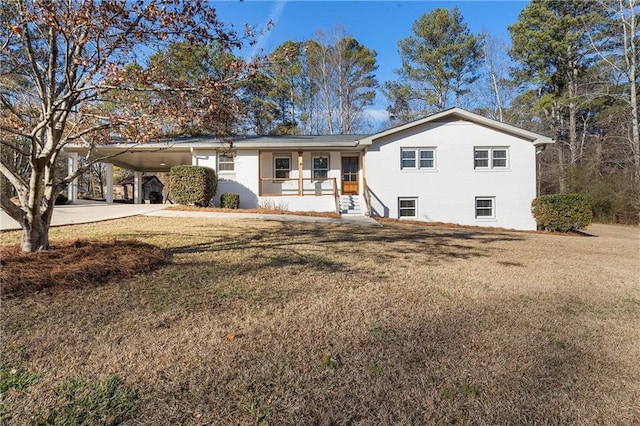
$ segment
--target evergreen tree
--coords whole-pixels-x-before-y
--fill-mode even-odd
[[[450,11],[440,8],[421,16],[412,26],[413,35],[399,41],[398,46],[402,61],[402,67],[396,71],[400,80],[387,82],[385,86],[385,93],[391,104],[389,108],[392,118],[403,121],[444,109],[451,106],[459,106],[469,91],[469,86],[479,78],[480,67],[483,60],[483,37],[473,35],[468,28],[459,9],[455,7]]]

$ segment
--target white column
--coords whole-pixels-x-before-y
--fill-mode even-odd
[[[142,172],[138,171],[134,171],[134,204],[141,204],[143,203],[142,196]]]
[[[70,175],[74,173],[78,170],[78,153],[73,152],[68,154],[68,174]],[[68,200],[73,203],[77,201],[77,177],[68,186]]]
[[[113,164],[109,163],[105,163],[106,175],[106,193],[105,200],[106,198],[106,203],[113,203]]]

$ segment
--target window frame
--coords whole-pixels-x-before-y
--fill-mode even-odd
[[[217,172],[222,174],[227,173],[235,173],[236,169],[235,168],[235,157],[236,157],[234,153],[230,153],[218,152],[217,157]],[[233,167],[230,169],[222,169],[221,164],[231,165]],[[228,159],[227,161],[220,161],[222,157]]]
[[[311,173],[312,179],[317,180],[325,180],[329,178],[330,164],[330,156],[326,154],[318,154],[312,156],[311,161],[312,170]],[[315,159],[326,159],[326,168],[316,168]],[[324,177],[320,177],[316,176],[316,172],[324,172]]]
[[[283,154],[278,155],[273,155],[273,168],[274,172],[273,175],[275,179],[290,179],[291,173],[291,157]],[[287,160],[289,165],[287,169],[277,167],[278,160]],[[277,172],[286,172],[286,177],[279,177]]]
[[[418,197],[398,197],[398,219],[418,219]],[[402,210],[414,210],[414,216],[406,216],[402,215]],[[402,207],[401,205],[403,201],[411,201],[414,203],[413,207]]]
[[[509,147],[505,146],[476,146],[474,149],[473,160],[474,170],[509,170],[510,166],[509,151]],[[505,152],[505,157],[496,157],[495,152]],[[487,152],[486,157],[478,158],[478,152]],[[486,162],[486,165],[478,165],[478,161]],[[499,161],[504,161],[504,165],[495,165]]]
[[[474,206],[474,215],[476,220],[496,220],[496,196],[479,196],[475,197]],[[489,207],[485,206],[478,206],[478,201],[490,201],[491,205]],[[491,215],[479,215],[478,212],[480,210],[486,210],[490,208]]]
[[[437,156],[436,151],[436,147],[401,147],[400,152],[400,169],[406,171],[435,171],[437,165],[436,160]],[[423,158],[421,154],[425,152],[431,152],[432,158]],[[432,161],[432,166],[422,166],[422,161]],[[413,153],[413,158],[405,158],[404,153]],[[413,161],[413,166],[405,166],[404,161]]]

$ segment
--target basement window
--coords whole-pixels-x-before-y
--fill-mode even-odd
[[[417,198],[398,198],[398,215],[400,219],[406,218],[407,219],[413,219],[417,218]]]
[[[475,215],[476,219],[495,219],[495,197],[475,197]]]

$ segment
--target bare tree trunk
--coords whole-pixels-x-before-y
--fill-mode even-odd
[[[634,175],[636,180],[640,180],[640,136],[638,112],[637,84],[638,72],[638,46],[636,41],[637,37],[637,17],[635,13],[636,0],[628,0],[629,4],[629,13],[628,22],[624,21],[624,14],[621,13],[621,17],[624,35],[625,60],[629,74],[630,100],[632,119],[632,129],[631,146],[634,158]],[[623,11],[623,0],[620,0],[620,10]]]
[[[490,70],[490,75],[492,82],[493,89],[495,97],[499,115],[499,120],[500,122],[504,122],[503,110],[503,107],[498,85],[497,78],[495,72],[492,70]]]
[[[558,177],[559,193],[565,193],[567,189],[566,176],[566,172],[564,154],[564,149],[561,143],[556,143],[556,148],[558,159],[558,166],[559,170]]]
[[[48,231],[50,223],[50,219],[39,214],[33,216],[29,222],[23,222],[23,233],[21,243],[21,248],[23,252],[34,252],[49,249],[49,235]]]
[[[569,103],[568,107],[569,119],[569,150],[570,154],[569,163],[571,167],[575,166],[579,160],[579,152],[577,130],[577,104],[576,100],[577,94],[577,83],[578,71],[577,67],[574,67],[570,72],[570,76],[568,84],[568,91]]]

